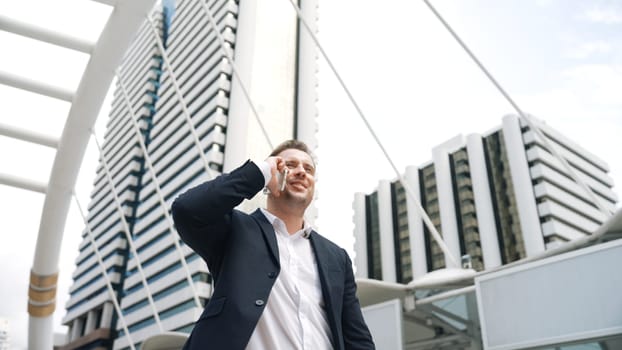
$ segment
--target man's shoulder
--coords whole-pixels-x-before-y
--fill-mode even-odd
[[[233,209],[232,212],[232,216],[234,219],[243,220],[251,220],[255,221],[260,220],[266,218],[261,213],[260,209],[256,209],[249,212],[239,209]]]
[[[341,252],[345,252],[342,247],[341,247],[329,239],[325,237],[319,233],[315,230],[312,230],[312,234],[315,235],[315,239],[325,245],[325,247],[329,248],[329,249]]]

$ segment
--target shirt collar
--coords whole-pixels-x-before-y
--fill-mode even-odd
[[[261,208],[260,209],[262,213],[270,223],[275,229],[278,221],[281,225],[285,226],[284,222],[279,218],[273,214],[268,211],[267,209]],[[312,228],[305,219],[303,222],[303,228],[295,233],[297,234],[301,233],[299,234],[304,238],[309,238],[312,230]]]

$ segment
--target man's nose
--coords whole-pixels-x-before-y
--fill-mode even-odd
[[[306,176],[306,172],[304,166],[305,165],[300,164],[293,168],[292,170],[295,176]]]

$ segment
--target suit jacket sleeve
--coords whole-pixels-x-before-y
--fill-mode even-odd
[[[234,208],[245,199],[250,199],[263,188],[265,181],[262,173],[254,163],[247,161],[245,164],[228,174],[224,174],[212,180],[197,186],[180,195],[172,204],[172,215],[177,230],[182,239],[207,262],[210,269],[213,273],[217,273],[227,239],[230,228],[231,216]]]
[[[342,324],[344,343],[345,349],[376,349],[371,335],[363,317],[360,304],[356,294],[356,285],[352,268],[352,263],[344,249],[343,253],[346,257],[344,294],[343,299]]]

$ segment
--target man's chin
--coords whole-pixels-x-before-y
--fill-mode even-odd
[[[307,191],[306,190],[302,191],[293,191],[289,190],[285,192],[285,197],[288,198],[298,201],[310,202]]]

